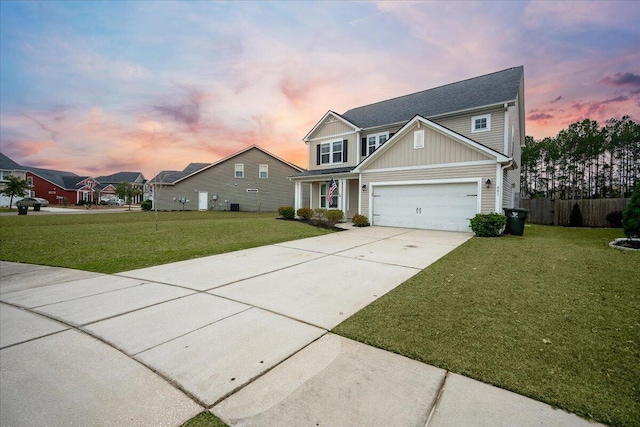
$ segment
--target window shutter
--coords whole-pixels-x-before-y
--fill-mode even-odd
[[[367,155],[367,139],[368,138],[365,137],[361,138],[361,153],[363,157],[366,157]]]
[[[316,159],[316,165],[320,165],[321,163],[321,147],[319,143],[316,147],[317,148]]]
[[[343,140],[343,163],[348,162],[348,140],[344,139],[346,140]]]

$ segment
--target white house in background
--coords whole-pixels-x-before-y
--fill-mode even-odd
[[[26,171],[19,164],[0,152],[0,207],[8,207],[11,201],[11,197],[4,195],[3,192],[7,184],[12,176],[16,177],[23,180],[26,180]],[[29,194],[25,194],[25,196],[32,196],[30,191]],[[16,199],[14,196],[14,203]]]
[[[478,213],[501,212],[506,207],[514,207],[519,194],[520,158],[525,139],[524,106],[524,68],[520,66],[466,80],[352,109],[342,114],[328,111],[303,139],[308,148],[309,170],[291,176],[295,184],[295,207],[338,208],[344,211],[348,219],[359,213],[368,217],[372,225],[459,231],[470,231],[469,219]],[[332,177],[338,183],[338,191],[327,201],[327,193]],[[308,191],[310,195],[307,204],[304,194]]]

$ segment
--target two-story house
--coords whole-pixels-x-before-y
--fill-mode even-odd
[[[514,207],[518,197],[521,149],[525,140],[524,115],[524,70],[521,66],[352,109],[342,114],[328,111],[303,139],[308,146],[309,170],[290,177],[295,183],[295,208],[304,207],[304,194],[309,191],[310,208],[339,208],[349,218],[358,213],[367,216],[373,225],[459,231],[470,231],[468,220],[478,213],[502,212],[503,207]],[[328,201],[327,196],[332,178],[339,188]]]
[[[255,145],[252,145],[236,153],[212,163],[192,163],[181,171],[162,171],[150,181],[153,191],[152,199],[158,210],[204,210],[274,212],[281,206],[291,206],[294,201],[293,195],[294,183],[287,177],[305,170],[278,157]],[[300,196],[308,199],[308,193]]]

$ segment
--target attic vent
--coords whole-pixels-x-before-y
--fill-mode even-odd
[[[420,149],[424,148],[424,144],[425,132],[424,130],[414,131],[414,149]]]

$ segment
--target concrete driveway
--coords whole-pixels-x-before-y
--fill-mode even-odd
[[[534,423],[520,425],[583,425],[583,420],[548,406],[438,369],[328,333],[333,327],[469,239],[471,234],[371,227],[111,275],[2,262],[0,266],[0,425],[179,425],[207,408],[230,425],[426,425],[458,425],[470,416],[482,425],[495,425],[498,418],[509,424],[528,416]],[[459,405],[475,398],[478,402],[466,412]]]

